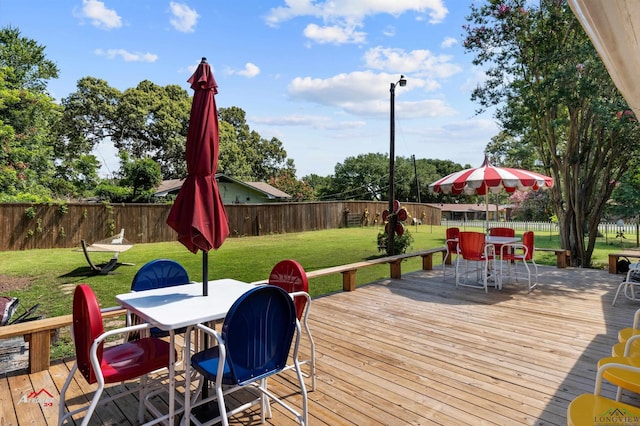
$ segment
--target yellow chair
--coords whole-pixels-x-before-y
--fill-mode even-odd
[[[602,387],[602,380],[610,374],[619,375],[627,374],[631,376],[640,377],[640,368],[628,365],[612,363],[603,363],[599,367],[597,372],[595,388],[593,394],[583,394],[576,397],[569,405],[567,409],[567,425],[572,426],[581,426],[611,424],[630,424],[629,419],[635,419],[640,418],[640,408],[611,399],[600,395]],[[610,359],[619,359],[617,358],[607,358]]]
[[[620,342],[612,346],[612,357],[640,357],[640,335],[632,336],[624,342]]]
[[[607,369],[603,374],[603,378],[618,387],[616,397],[616,401],[621,400],[622,390],[625,389],[640,394],[640,358],[636,357],[607,357],[598,361],[598,368],[602,367],[607,364],[614,364],[615,366]]]
[[[636,335],[640,335],[640,309],[635,311],[632,327],[629,327],[621,329],[618,334],[618,338],[619,342],[626,342],[631,336]]]

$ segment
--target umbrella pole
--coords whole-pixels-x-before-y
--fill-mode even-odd
[[[488,225],[489,217],[488,219],[489,213],[489,202],[488,187],[485,182],[485,210],[486,208],[485,217],[485,234],[487,234],[488,236],[489,230],[489,223]]]
[[[208,294],[208,252],[206,251],[202,251],[203,258],[202,263],[202,270],[203,296],[207,296]]]
[[[202,274],[203,296],[208,296],[208,251],[202,250]],[[208,389],[209,383],[207,379],[204,379],[202,390],[202,396],[205,400],[208,396]],[[209,349],[209,336],[207,333],[203,333],[203,345],[204,349]]]

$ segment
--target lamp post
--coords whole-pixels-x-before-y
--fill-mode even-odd
[[[397,85],[404,87],[407,81],[403,74],[396,83],[390,83],[390,141],[389,164],[389,191],[388,226],[387,255],[395,255],[395,246],[394,241],[395,227],[397,223],[397,218],[394,212],[395,186],[395,116],[395,89]]]

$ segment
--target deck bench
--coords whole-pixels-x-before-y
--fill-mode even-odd
[[[556,256],[556,264],[557,268],[565,268],[571,265],[571,251],[566,249],[546,248],[540,248],[536,247],[534,251],[554,252]]]
[[[397,279],[401,278],[401,262],[406,259],[419,256],[422,257],[422,270],[432,270],[433,266],[433,255],[436,253],[442,253],[443,263],[446,257],[447,251],[445,246],[420,251],[390,256],[338,266],[307,272],[307,277],[312,278],[329,275],[337,273],[341,273],[343,277],[343,291],[354,291],[356,288],[356,274],[357,270],[370,266],[387,263],[390,265],[390,278]]]
[[[58,329],[72,325],[72,315],[64,315],[50,318],[41,319],[10,325],[0,327],[0,339],[6,339],[21,336],[29,343],[29,373],[34,373],[40,371],[47,370],[50,365],[50,351],[51,339],[56,333]],[[122,316],[126,314],[126,310],[115,308],[102,314],[103,318],[108,318]]]
[[[640,259],[640,252],[636,251],[634,252],[628,252],[610,253],[608,256],[608,262],[609,264],[608,269],[610,274],[617,274],[618,272],[617,267],[617,263],[620,257],[624,257],[632,259]]]

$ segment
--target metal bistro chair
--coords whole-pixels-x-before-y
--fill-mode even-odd
[[[601,395],[603,379],[607,379],[607,375],[613,373],[620,376],[640,376],[640,368],[629,365],[610,363],[606,363],[599,366],[597,373],[594,394],[582,394],[573,399],[570,403],[567,409],[567,424],[570,426],[578,426],[619,423],[624,424],[628,418],[636,419],[640,417],[640,409],[636,406],[631,405],[610,399]],[[597,421],[608,412],[608,419],[603,419],[602,424]]]
[[[94,292],[87,284],[80,284],[75,289],[73,301],[73,313],[72,334],[75,346],[76,360],[60,392],[58,425],[62,425],[67,419],[83,411],[87,411],[81,423],[84,426],[88,424],[97,406],[127,395],[139,392],[138,422],[142,423],[144,419],[144,409],[146,405],[154,413],[158,412],[147,399],[147,395],[155,393],[161,384],[148,381],[147,374],[161,369],[168,368],[171,348],[169,343],[161,339],[149,337],[104,348],[104,340],[115,335],[122,335],[132,331],[139,331],[151,326],[147,324],[143,324],[105,331],[100,308]],[[66,392],[78,369],[88,384],[99,384],[88,406],[84,406],[66,413]],[[130,385],[110,388],[110,392],[123,391],[100,400],[107,384],[127,381],[140,378],[139,386]],[[151,425],[160,421],[150,421]]]
[[[499,237],[515,237],[515,230],[511,228],[505,227],[494,227],[489,229],[489,235]],[[500,255],[502,251],[502,244],[494,244],[496,255]]]
[[[459,228],[455,227],[451,227],[446,229],[446,239],[445,244],[447,251],[444,259],[442,263],[443,271],[443,277],[446,278],[446,261],[452,262],[452,258],[455,253],[457,262],[458,254],[458,246]]]
[[[511,265],[514,261],[514,266],[516,281],[517,281],[517,262],[519,261],[523,263],[527,272],[528,282],[528,291],[530,292],[536,287],[537,283],[538,269],[534,259],[534,253],[535,249],[534,244],[534,235],[533,231],[528,231],[523,234],[522,243],[503,244],[501,250],[500,257],[501,263],[500,261],[501,277],[502,275],[502,267],[504,263],[506,263],[509,277],[511,276]],[[529,262],[534,266],[535,276],[533,284],[531,278],[531,271],[528,264]]]
[[[622,289],[623,291],[623,295],[630,300],[634,302],[640,300],[640,295],[637,294],[637,291],[640,286],[640,263],[629,263],[629,269],[626,274],[625,278],[619,285],[617,289],[616,293],[612,302],[612,306],[614,306]]]
[[[131,291],[142,291],[152,289],[182,285],[190,283],[188,274],[184,267],[176,261],[168,259],[157,259],[148,262],[141,267],[133,278],[131,286]],[[167,337],[169,333],[153,326],[150,332],[153,337]],[[175,331],[178,334],[184,333],[185,329]],[[136,323],[138,319],[132,318],[131,322]]]
[[[493,277],[496,288],[501,288],[500,276],[497,273],[495,262],[495,253],[493,244],[485,244],[485,234],[478,232],[459,232],[458,257],[456,261],[456,287],[463,286],[483,288],[487,293],[490,270],[493,274]],[[474,268],[471,272],[476,271],[476,281],[470,281],[468,276],[470,272],[469,267],[470,261],[476,264]],[[462,266],[461,263],[464,263],[464,274],[461,270]]]
[[[315,346],[308,323],[308,318],[311,302],[308,293],[308,279],[303,267],[296,260],[282,260],[273,267],[268,280],[269,284],[277,286],[288,292],[294,299],[297,317],[305,331],[310,345],[310,360],[300,360],[300,365],[310,364],[310,373],[306,377],[311,377],[312,383],[311,391],[315,391],[316,387],[316,371]],[[290,364],[285,369],[290,369],[295,366]]]
[[[308,425],[308,399],[303,376],[298,360],[298,353],[301,329],[292,297],[283,289],[268,284],[251,289],[236,300],[226,315],[221,333],[199,323],[196,327],[214,337],[218,345],[197,353],[187,360],[187,371],[192,367],[209,380],[215,383],[215,395],[192,403],[190,395],[185,397],[185,416],[186,424],[190,421],[198,425],[203,425],[191,412],[192,408],[217,400],[220,416],[206,421],[205,425],[221,422],[223,426],[228,426],[228,417],[245,410],[259,402],[261,406],[261,419],[264,424],[265,416],[271,417],[270,399],[274,401],[293,414],[302,425]],[[292,343],[294,342],[293,359],[302,399],[302,412],[298,411],[267,389],[267,378],[285,370]],[[240,389],[252,389],[259,392],[254,399],[228,411],[225,404],[225,396]],[[185,389],[190,390],[190,374],[186,374]],[[190,334],[187,334],[187,347],[190,343]]]

